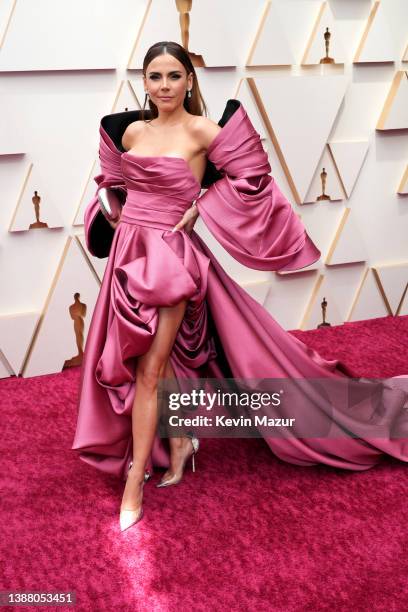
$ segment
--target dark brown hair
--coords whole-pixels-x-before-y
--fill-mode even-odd
[[[143,73],[146,77],[146,70],[151,61],[158,56],[166,53],[171,55],[177,59],[184,67],[187,73],[193,73],[193,82],[190,99],[186,94],[183,102],[184,107],[190,114],[197,115],[208,115],[207,108],[203,98],[199,87],[196,73],[188,53],[181,45],[173,41],[160,41],[151,46],[148,50],[144,58],[143,65]],[[149,110],[145,108],[148,97],[146,93],[144,104],[141,110],[141,119],[145,121],[145,116],[150,120],[158,117],[158,110],[156,105],[149,98],[148,102],[149,106]]]

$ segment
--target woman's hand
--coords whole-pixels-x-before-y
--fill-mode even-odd
[[[191,232],[193,228],[197,218],[198,218],[199,214],[197,207],[194,203],[190,208],[187,209],[182,218],[180,222],[176,224],[172,230],[173,232],[184,227],[186,232],[189,233]]]

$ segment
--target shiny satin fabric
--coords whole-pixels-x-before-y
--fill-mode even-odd
[[[317,260],[321,254],[307,235],[299,219],[271,176],[268,158],[243,106],[239,105],[208,148],[208,157],[223,175],[200,196],[201,188],[185,159],[167,156],[137,156],[119,150],[101,126],[100,160],[102,173],[94,178],[99,186],[114,186],[127,194],[121,221],[112,235],[104,234],[106,226],[98,225],[101,214],[96,195],[85,211],[86,244],[91,253],[103,252],[109,240],[109,257],[88,333],[82,370],[77,427],[72,448],[78,451],[81,459],[106,472],[124,478],[132,453],[131,411],[134,398],[137,357],[148,351],[157,330],[160,307],[174,305],[185,298],[188,305],[169,358],[177,378],[323,378],[351,376],[351,372],[338,360],[327,360],[283,329],[268,312],[229,276],[197,233],[171,230],[194,200],[207,227],[231,255],[248,267],[263,270],[289,270],[303,268]],[[352,470],[364,470],[376,465],[386,453],[408,462],[408,445],[405,439],[366,440],[351,437],[344,439],[290,439],[264,438],[272,451],[283,460],[300,465],[326,464]],[[169,465],[168,441],[156,436],[149,464],[165,467]],[[398,406],[392,406],[395,419],[400,418],[407,403],[406,394],[400,394]],[[342,416],[341,404],[333,418]],[[103,227],[98,236],[94,229]]]
[[[267,154],[264,150],[259,136],[249,119],[245,109],[241,105],[210,145],[207,152],[208,158],[225,173],[223,178],[217,181],[197,202],[199,212],[210,231],[228,252],[243,265],[257,270],[296,270],[306,267],[319,259],[320,252],[308,236],[302,223],[270,174],[271,170]]]

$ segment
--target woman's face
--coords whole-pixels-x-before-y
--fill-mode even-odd
[[[157,106],[159,110],[170,111],[182,105],[186,95],[186,91],[191,89],[193,82],[193,76],[191,72],[187,77],[186,71],[182,63],[170,54],[163,54],[158,56],[148,64],[144,78],[145,91],[147,91],[153,103]]]

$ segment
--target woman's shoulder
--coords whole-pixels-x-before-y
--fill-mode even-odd
[[[209,118],[204,116],[195,116],[194,121],[192,121],[192,126],[191,128],[193,132],[195,137],[202,147],[202,148],[206,150],[222,128],[215,122]]]
[[[191,132],[191,136],[198,142],[203,150],[206,150],[221,129],[219,125],[208,117],[195,115],[188,123],[188,128]],[[137,121],[131,122],[126,128],[122,136],[122,146],[126,149],[130,148],[135,139],[146,129],[145,122],[138,119]]]
[[[122,146],[126,149],[131,148],[133,142],[136,137],[140,135],[145,128],[145,121],[137,120],[130,123],[126,128],[122,136]]]

